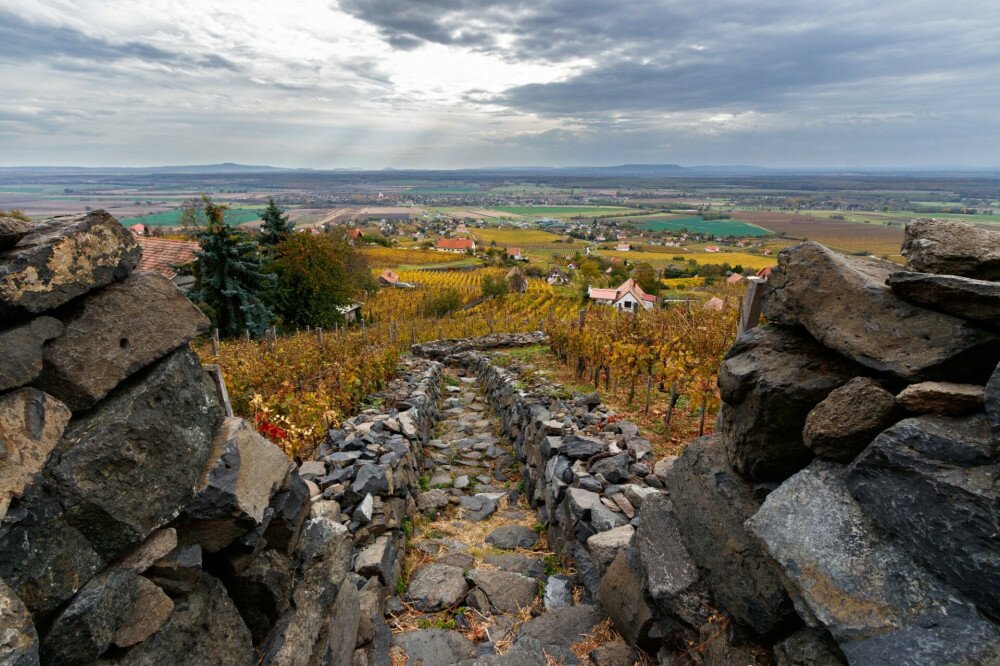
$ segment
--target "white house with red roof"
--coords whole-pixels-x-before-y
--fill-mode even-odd
[[[519,261],[525,260],[527,258],[523,257],[521,248],[515,247],[507,247],[506,250],[507,257],[512,260]]]
[[[475,242],[467,238],[441,238],[436,241],[435,249],[448,252],[463,253],[469,250],[475,251]]]
[[[645,293],[633,278],[629,278],[617,288],[588,288],[588,295],[591,300],[598,304],[610,305],[624,311],[636,312],[641,308],[647,310],[652,310],[657,301],[656,296]]]

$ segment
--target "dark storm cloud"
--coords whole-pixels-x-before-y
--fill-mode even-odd
[[[13,63],[68,59],[61,67],[77,71],[101,69],[102,63],[131,59],[173,67],[197,67],[209,69],[237,70],[236,66],[228,60],[215,54],[191,55],[161,49],[142,42],[126,40],[112,41],[88,35],[72,28],[31,22],[11,13],[0,11],[0,62]]]

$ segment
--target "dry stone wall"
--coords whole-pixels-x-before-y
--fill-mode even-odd
[[[208,329],[208,320],[165,277],[134,271],[142,250],[112,216],[100,211],[83,216],[54,219],[34,226],[0,224],[0,542],[0,664],[337,664],[368,663],[366,646],[378,639],[388,642],[387,628],[373,626],[386,587],[394,583],[407,517],[413,513],[420,452],[438,417],[440,363],[407,360],[371,408],[331,432],[318,460],[295,464],[244,420],[225,416],[214,386],[188,342]]]
[[[429,344],[429,354],[475,371],[525,466],[525,490],[548,527],[550,542],[573,560],[578,580],[625,637],[665,663],[860,664],[1000,663],[1000,539],[1000,283],[996,271],[1000,234],[960,224],[909,223],[903,250],[910,262],[906,269],[873,258],[841,256],[813,242],[783,250],[765,291],[763,311],[769,322],[742,335],[726,356],[718,379],[723,402],[717,433],[691,442],[680,457],[654,461],[634,425],[613,419],[597,394],[569,399],[544,381],[525,384],[508,358],[502,364],[467,341]]]

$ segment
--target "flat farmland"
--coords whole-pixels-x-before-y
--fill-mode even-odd
[[[521,247],[553,245],[551,244],[562,245],[562,243],[556,243],[564,237],[548,232],[534,229],[486,228],[482,229],[470,229],[470,233],[474,236],[479,243],[486,245],[494,241],[499,245],[511,245]],[[572,244],[566,243],[566,247],[572,247]]]
[[[489,210],[494,213],[515,215],[523,217],[549,217],[557,219],[579,216],[591,216],[595,217],[626,214],[636,210],[625,207],[605,206],[500,206]]]
[[[767,266],[774,266],[777,262],[776,257],[734,252],[712,253],[676,252],[622,252],[611,250],[602,250],[597,253],[603,257],[615,257],[627,260],[631,263],[645,262],[656,268],[661,269],[670,264],[684,264],[688,259],[693,259],[703,265],[714,265],[727,263],[733,266],[740,265],[747,269],[757,270]],[[679,261],[676,257],[683,257]]]
[[[150,227],[164,227],[180,226],[182,213],[181,208],[169,211],[143,216],[124,218],[119,220],[123,225],[128,226],[140,223]],[[254,208],[234,208],[226,211],[226,221],[230,224],[241,224],[259,221],[259,212],[263,207]]]
[[[901,260],[900,249],[903,238],[903,229],[899,226],[886,227],[880,224],[869,224],[820,218],[805,215],[768,211],[740,211],[740,218],[776,233],[792,238],[813,240],[843,252],[865,252],[875,255],[887,255],[890,259]]]
[[[699,217],[687,217],[675,218],[655,217],[655,218],[632,221],[638,229],[654,232],[668,230],[673,231],[686,230],[693,233],[706,233],[717,236],[755,237],[769,235],[769,231],[758,226],[742,221],[733,219],[721,220],[705,220]]]

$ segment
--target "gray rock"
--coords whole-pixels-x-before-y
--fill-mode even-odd
[[[389,469],[386,465],[364,464],[358,467],[354,481],[351,485],[351,490],[357,499],[353,501],[360,501],[364,496],[369,494],[381,496],[391,494],[393,488],[389,476]]]
[[[246,569],[234,576],[227,586],[229,594],[251,634],[254,644],[258,644],[266,638],[268,630],[279,617],[289,609],[294,575],[294,565],[286,554],[272,550],[265,550],[252,560]]]
[[[325,634],[315,648],[313,662],[330,666],[350,666],[357,643],[360,619],[360,595],[356,586],[345,582],[340,588],[334,606],[334,612],[326,628]]]
[[[1000,448],[1000,364],[998,364],[987,384],[984,395],[986,415],[992,431],[995,444],[994,451],[1000,453],[997,449]]]
[[[359,553],[355,561],[354,570],[361,575],[368,577],[377,575],[386,586],[395,584],[395,565],[397,549],[395,544],[389,535],[381,535]]]
[[[487,518],[495,512],[497,508],[497,502],[486,495],[480,494],[470,496],[463,496],[459,499],[459,503],[463,511],[462,514],[464,518],[477,522],[481,521]]]
[[[635,532],[635,528],[627,524],[620,527],[597,533],[587,539],[587,548],[602,571],[607,569],[620,550],[629,545]]]
[[[377,578],[370,578],[359,591],[359,624],[357,632],[357,645],[361,646],[366,645],[374,640],[377,632],[381,629],[379,625],[384,625],[384,617],[386,610],[385,597],[385,589]]]
[[[0,216],[0,252],[7,250],[13,247],[31,231],[34,226],[32,222],[9,216]]]
[[[781,480],[806,464],[814,455],[803,443],[802,434],[808,413],[834,389],[840,387],[857,374],[856,366],[836,356],[802,333],[789,328],[769,325],[756,328],[741,336],[729,351],[721,367],[718,379],[722,400],[720,432],[726,445],[732,465],[744,475],[756,480]]]
[[[195,495],[185,508],[184,515],[188,542],[198,542],[206,552],[215,552],[226,546],[243,533],[261,524],[270,499],[284,481],[292,465],[281,449],[260,435],[252,425],[240,418],[228,417],[223,422],[212,442],[210,451],[195,490]]]
[[[654,619],[654,613],[643,593],[644,582],[639,572],[640,566],[634,550],[626,548],[620,551],[601,579],[597,599],[603,612],[611,619],[615,629],[625,637],[629,642],[634,644],[647,638],[649,629]]]
[[[590,517],[594,530],[601,532],[618,528],[628,523],[622,515],[607,508],[601,502],[592,506]]]
[[[1000,522],[1000,467],[991,456],[992,442],[986,419],[977,415],[958,419],[939,417],[921,417],[904,420],[879,435],[850,468],[847,485],[860,506],[882,529],[894,535],[917,561],[944,581],[963,592],[983,609],[995,616],[1000,614],[1000,600],[994,592],[1000,588],[1000,545],[996,537],[996,527]]]
[[[25,388],[0,396],[0,521],[6,515],[11,499],[19,497],[45,465],[49,455],[60,439],[71,416],[69,409],[61,402],[43,392],[33,388]]]
[[[45,366],[35,385],[62,400],[74,411],[90,408],[123,380],[142,368],[208,330],[210,323],[206,316],[178,290],[170,280],[157,273],[139,272],[120,282],[88,295],[66,320],[63,334],[45,346]]]
[[[197,590],[175,601],[174,610],[161,629],[119,657],[105,655],[99,663],[120,666],[169,666],[173,664],[217,664],[221,666],[250,666],[256,663],[249,633],[221,583],[208,575],[203,575]]]
[[[103,569],[107,562],[81,533],[62,518],[60,506],[54,500],[31,496],[17,510],[26,514],[22,520],[13,523],[9,514],[4,531],[0,531],[0,576],[15,592],[36,619],[45,617],[68,601],[98,570]]]
[[[416,501],[418,509],[422,512],[427,512],[443,508],[448,505],[448,499],[449,495],[443,490],[439,489],[433,489],[416,494]]]
[[[93,663],[110,645],[118,629],[122,626],[139,597],[138,576],[128,571],[119,571],[100,576],[87,583],[67,607],[58,615],[44,640],[41,655],[43,661],[52,664],[83,665]]]
[[[628,480],[630,459],[628,454],[623,452],[615,455],[595,462],[590,468],[591,474],[600,474],[610,483],[622,483]]]
[[[531,529],[520,525],[512,524],[510,525],[504,525],[496,529],[485,538],[486,542],[498,548],[506,549],[531,548],[537,544],[539,539],[539,535]]]
[[[606,445],[600,440],[575,434],[564,436],[560,453],[565,456],[572,459],[585,459],[603,451]]]
[[[130,232],[106,211],[101,210],[74,217],[57,217],[38,224],[13,248],[0,252],[0,317],[19,310],[38,313],[55,308],[86,292],[126,277],[140,260],[141,249]]]
[[[840,650],[828,633],[820,629],[803,628],[793,634],[783,641],[774,646],[774,655],[777,666],[843,666],[846,662]]]
[[[569,578],[561,574],[556,574],[548,577],[545,584],[545,588],[543,598],[543,603],[546,610],[557,610],[567,607],[572,606],[573,601],[572,590],[572,586]]]
[[[618,641],[613,641],[599,646],[595,648],[588,653],[588,657],[594,666],[633,666],[640,661],[636,650],[624,642]]]
[[[716,604],[734,616],[738,621],[761,635],[777,635],[794,625],[798,620],[775,565],[763,548],[743,527],[743,523],[757,512],[760,504],[753,496],[753,488],[728,467],[724,448],[715,435],[698,439],[688,445],[667,476],[667,486],[674,503],[674,509],[685,547],[698,566]]]
[[[976,611],[975,607],[920,568],[896,543],[880,534],[850,495],[845,484],[846,469],[833,463],[816,461],[773,491],[746,525],[765,543],[769,553],[779,562],[799,608],[828,629],[850,663],[926,664],[931,663],[988,663],[1000,659],[1000,631]]]
[[[21,600],[4,582],[0,579],[0,625],[3,629],[0,633],[0,663],[16,666],[37,666],[39,662],[38,648],[39,644],[38,637],[29,612]]]
[[[307,664],[313,649],[335,611],[336,596],[350,566],[353,542],[347,527],[323,517],[307,521],[304,525],[295,553],[303,563],[293,592],[291,609],[277,621],[260,649],[261,657],[260,663],[281,666]]]
[[[289,554],[294,550],[303,524],[310,513],[311,503],[308,487],[294,468],[286,478],[280,490],[272,497],[269,508],[272,512],[264,537],[269,548],[279,549]]]
[[[944,220],[918,219],[906,223],[902,253],[907,259],[907,264],[912,270],[929,273],[948,274],[987,280],[1000,280],[1000,233],[961,222]]]
[[[428,564],[416,570],[412,575],[403,598],[417,609],[426,612],[434,612],[455,606],[469,592],[469,586],[461,568],[440,564]]]
[[[424,666],[454,664],[475,656],[474,644],[456,631],[433,629],[425,629],[398,634],[392,637],[393,651],[406,656],[399,661],[393,660],[394,664],[399,663],[409,666]]]
[[[582,604],[553,611],[547,611],[525,623],[518,634],[515,644],[534,641],[543,646],[556,646],[567,647],[585,639],[602,619],[599,609],[592,605]]]
[[[542,580],[545,576],[545,566],[539,559],[513,554],[503,554],[484,557],[484,562],[502,571],[506,571],[519,573],[537,580]]]
[[[888,283],[894,294],[910,302],[954,316],[972,321],[996,325],[1000,322],[1000,282],[985,280],[978,280],[950,275],[939,275],[901,271],[891,273]]]
[[[120,648],[127,648],[140,643],[147,639],[162,627],[174,609],[174,603],[162,589],[144,577],[140,576],[136,578],[137,587],[137,598],[135,603],[129,610],[115,631],[112,642],[116,646]]]
[[[47,341],[59,336],[63,330],[63,325],[59,320],[52,317],[42,316],[19,326],[0,333],[0,392],[30,383],[40,374],[43,368],[43,346]]]
[[[372,520],[374,509],[374,498],[369,493],[357,506],[352,514],[353,520],[362,524],[370,522]]]
[[[186,347],[166,357],[126,388],[105,400],[97,409],[71,423],[45,468],[52,488],[66,508],[66,520],[78,528],[105,557],[115,557],[139,543],[154,530],[168,522],[191,497],[200,470],[209,453],[212,435],[223,418],[218,401],[196,355]]]
[[[996,336],[971,326],[964,320],[921,308],[899,298],[885,284],[890,274],[896,270],[896,264],[872,258],[840,255],[813,241],[780,251],[777,266],[768,278],[762,312],[768,320],[779,324],[803,326],[822,344],[859,363],[879,372],[886,372],[908,381],[934,380],[965,381],[985,381],[983,361],[990,367],[1000,358],[1000,345]]]
[[[818,456],[839,462],[849,462],[869,444],[874,437],[895,421],[898,411],[894,396],[872,379],[865,377],[858,377],[835,389],[808,414],[802,435],[804,445]]]
[[[538,597],[539,585],[537,581],[521,574],[511,572],[475,569],[468,574],[468,578],[475,586],[486,594],[493,609],[500,613],[515,613],[524,608],[530,607]]]
[[[908,411],[916,413],[927,413],[948,416],[960,416],[982,410],[985,398],[984,386],[971,384],[959,384],[947,382],[923,382],[908,386],[896,396],[896,400]]]
[[[701,626],[713,612],[707,591],[701,583],[698,568],[684,546],[670,498],[665,493],[649,497],[643,504],[640,524],[635,537],[635,546],[646,583],[647,594],[662,607],[691,626]]]
[[[148,578],[172,596],[182,596],[191,592],[197,588],[201,579],[202,567],[202,556],[201,547],[196,544],[187,544],[179,546],[153,564],[145,573]]]

